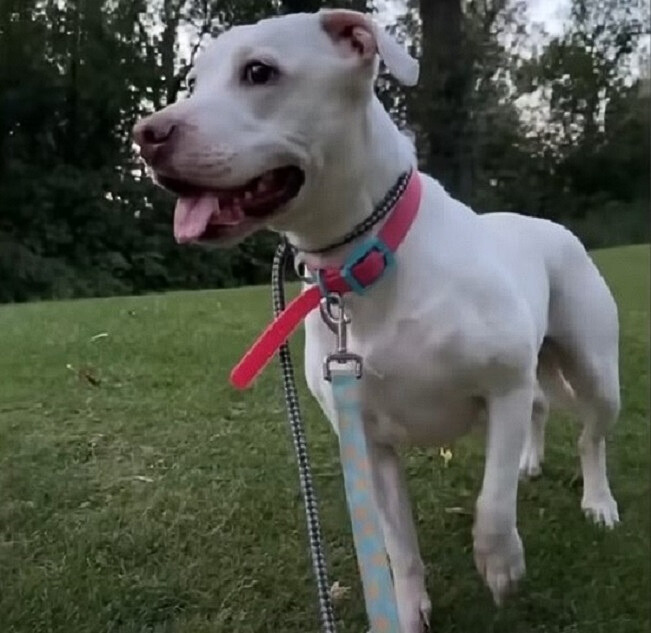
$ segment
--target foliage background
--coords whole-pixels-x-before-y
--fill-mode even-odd
[[[261,234],[229,252],[175,246],[171,234],[172,200],[150,184],[132,149],[129,130],[138,116],[184,96],[184,77],[202,41],[232,25],[283,12],[318,10],[322,4],[376,10],[375,2],[295,0],[0,0],[0,302],[149,292],[180,288],[227,287],[266,281],[274,236]],[[452,193],[481,211],[513,210],[561,221],[574,229],[590,248],[648,240],[649,142],[648,5],[642,0],[571,0],[563,32],[551,37],[529,19],[526,1],[514,0],[406,0],[389,24],[422,60],[422,81],[416,90],[404,91],[383,76],[378,84],[382,98],[397,120],[415,131],[422,168],[436,176]]]

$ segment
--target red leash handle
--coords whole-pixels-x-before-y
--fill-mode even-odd
[[[279,348],[291,335],[308,314],[319,305],[321,296],[318,286],[313,286],[291,301],[283,312],[271,322],[231,372],[230,381],[233,386],[238,389],[246,389],[266,366]]]

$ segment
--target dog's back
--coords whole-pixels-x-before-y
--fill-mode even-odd
[[[543,358],[554,363],[574,390],[577,406],[600,427],[608,427],[615,419],[619,410],[618,342],[619,334],[617,305],[604,279],[579,239],[565,227],[548,220],[511,213],[492,213],[479,216],[496,245],[496,254],[525,296],[530,296],[530,305],[544,320]],[[529,284],[535,285],[539,291],[541,275],[546,277],[547,293],[531,292]]]

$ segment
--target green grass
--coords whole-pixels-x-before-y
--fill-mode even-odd
[[[272,365],[251,391],[239,394],[227,385],[229,369],[269,317],[268,288],[132,298],[9,306],[0,309],[0,632],[125,633],[317,632],[314,592],[292,450],[289,441],[277,368]],[[575,427],[558,418],[551,423],[545,477],[520,487],[520,527],[527,554],[528,578],[520,592],[501,612],[496,610],[473,567],[470,532],[474,499],[480,483],[483,450],[477,437],[462,440],[447,468],[436,450],[409,452],[407,469],[434,608],[435,633],[475,633],[640,633],[649,631],[650,570],[649,565],[649,247],[643,246],[599,252],[595,256],[617,296],[620,308],[623,410],[609,453],[611,480],[624,523],[608,534],[587,523],[581,514]],[[302,388],[313,462],[327,541],[331,579],[353,589],[337,605],[340,633],[366,630],[333,433]]]

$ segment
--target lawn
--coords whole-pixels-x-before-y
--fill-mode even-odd
[[[276,365],[270,367],[252,390],[239,394],[227,385],[230,368],[268,318],[270,299],[267,288],[0,307],[0,630],[4,633],[268,633],[318,632],[314,590],[304,532],[304,520]],[[447,467],[436,449],[408,453],[407,468],[434,609],[434,633],[647,633],[650,613],[649,246],[639,246],[597,252],[595,257],[617,296],[622,324],[621,351],[623,411],[609,448],[611,481],[624,523],[607,533],[586,522],[581,513],[575,426],[557,417],[550,423],[545,477],[520,486],[519,523],[527,554],[528,578],[517,597],[498,612],[473,567],[470,534],[473,504],[482,469],[482,444],[471,436],[455,446]],[[365,631],[364,610],[357,578],[334,436],[300,382],[332,579],[351,590],[336,604],[340,633]]]

